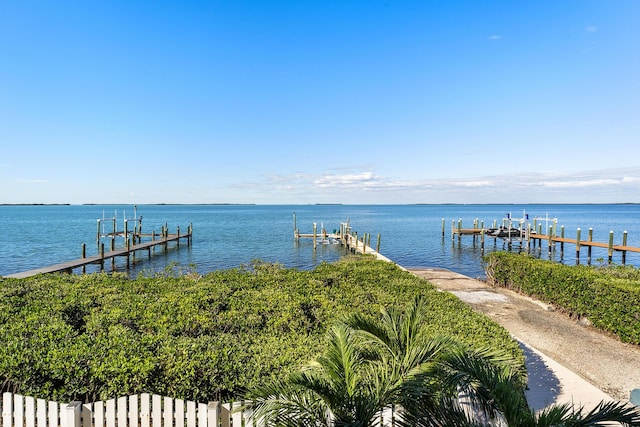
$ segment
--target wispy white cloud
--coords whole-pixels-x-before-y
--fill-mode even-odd
[[[622,182],[621,180],[607,179],[594,179],[590,180],[581,180],[559,181],[553,181],[543,182],[542,185],[546,187],[555,188],[577,188],[594,187],[606,185],[613,185],[618,184]]]
[[[593,33],[598,31],[598,27],[594,25],[590,25],[586,27],[585,30],[587,32]]]
[[[449,185],[455,187],[469,188],[488,187],[493,187],[500,184],[494,180],[481,179],[483,180],[471,180],[457,181],[453,181],[445,182]]]
[[[268,195],[282,199],[284,195],[318,201],[328,198],[347,203],[372,202],[382,203],[395,202],[408,203],[423,202],[482,203],[541,202],[558,203],[574,201],[596,202],[632,201],[636,197],[640,200],[640,168],[635,168],[572,172],[533,172],[465,178],[410,180],[383,176],[370,169],[332,170],[317,174],[303,173],[264,176],[264,180],[237,184],[236,189]],[[610,200],[614,196],[620,200]]]
[[[503,37],[500,35],[492,34],[494,35],[491,35],[487,37],[488,39],[493,41],[494,40],[499,40]]]

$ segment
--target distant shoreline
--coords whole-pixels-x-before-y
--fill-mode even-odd
[[[561,203],[548,203],[537,202],[533,203],[396,203],[350,203],[346,204],[342,203],[275,203],[269,204],[247,203],[80,203],[76,204],[68,203],[0,203],[0,206],[117,206],[121,205],[152,206],[440,206],[535,206],[572,205],[576,206],[585,205],[595,206],[602,205],[640,205],[640,202],[609,202]]]
[[[69,203],[1,203],[0,206],[71,206],[71,204]]]

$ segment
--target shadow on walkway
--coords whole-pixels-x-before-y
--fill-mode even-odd
[[[561,393],[561,385],[560,381],[553,371],[547,365],[542,357],[524,344],[523,342],[519,341],[518,342],[524,354],[528,376],[527,389],[525,393],[530,408],[537,412],[556,402]]]

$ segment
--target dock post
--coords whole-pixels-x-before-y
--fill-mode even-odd
[[[580,264],[579,263],[580,251],[580,239],[581,229],[579,228],[577,228],[576,243],[576,265]]]
[[[458,241],[459,245],[461,241],[461,235],[462,223],[462,219],[460,218],[458,222]]]
[[[181,227],[177,226],[177,238],[176,240],[177,244],[178,249],[180,245],[180,228]]]
[[[478,219],[477,217],[474,221],[473,226],[474,229],[477,229],[478,227]],[[474,247],[477,241],[477,237],[475,233],[473,235],[473,241]]]
[[[82,257],[83,259],[86,258],[86,245],[84,242],[82,245]],[[83,264],[82,269],[83,274],[86,273],[86,266],[87,265]]]
[[[591,265],[592,251],[592,246],[589,245],[588,248],[588,265]],[[589,228],[588,233],[588,242],[592,242],[593,236],[593,228]]]
[[[445,218],[442,218],[442,237],[444,240],[445,234]]]
[[[363,243],[362,252],[363,254],[366,253],[367,241],[367,233],[364,233],[362,239]]]
[[[102,272],[104,269],[104,244],[103,242],[100,246],[100,255],[101,257],[100,266]]]
[[[608,263],[610,264],[612,263],[613,251],[614,232],[612,231],[611,230],[609,234],[608,251]]]
[[[293,212],[293,226],[294,236],[297,240],[298,236],[297,229],[296,218],[296,214],[297,213]]]
[[[453,242],[455,238],[455,220],[452,220],[451,233],[451,238]]]
[[[316,249],[317,241],[317,223],[314,222],[313,225],[313,246],[314,250]]]
[[[355,253],[359,252],[358,251],[358,242],[359,244],[358,238],[358,234],[359,233],[355,232],[355,237],[354,235],[355,241]]]
[[[485,231],[483,226],[480,231],[481,249],[484,250],[485,242]]]
[[[100,239],[100,227],[101,221],[99,218],[97,221],[97,234],[96,243],[99,243]]]
[[[131,245],[129,237],[127,235],[126,240],[126,264],[128,270],[130,267],[130,249]]]
[[[164,249],[165,253],[167,251],[168,243],[168,226],[166,222],[163,227],[164,243]]]
[[[492,228],[495,229],[497,228],[497,220],[495,219],[494,218]],[[497,243],[497,238],[495,234],[494,235],[494,247],[496,247]]]
[[[188,246],[191,246],[192,242],[193,227],[191,222],[189,225],[188,232],[189,233],[188,240]]]
[[[548,236],[547,235],[548,241],[548,252],[549,258],[550,260],[552,255],[553,231],[553,225],[549,225]]]
[[[561,241],[560,248],[561,248],[560,253],[560,257],[561,261],[563,259],[564,251],[564,241]],[[565,230],[564,226],[561,226],[561,236],[564,240],[565,234]]]
[[[380,253],[380,245],[381,235],[382,234],[378,233],[377,237],[376,252]],[[444,225],[444,222],[443,223]],[[444,234],[444,231],[443,232]]]
[[[623,235],[622,246],[626,248],[627,244],[627,230],[623,231]],[[626,263],[626,249],[624,250],[622,250],[622,265],[625,265]]]
[[[113,251],[115,250],[115,235],[112,235],[110,242],[110,250]],[[112,272],[115,268],[115,257],[113,257],[111,258],[112,264]]]

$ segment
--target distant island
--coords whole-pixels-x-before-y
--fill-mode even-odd
[[[70,206],[70,204],[68,203],[0,203],[0,206]]]

